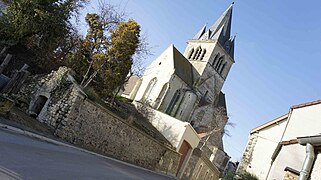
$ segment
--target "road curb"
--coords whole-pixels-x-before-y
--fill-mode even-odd
[[[1,123],[0,124],[0,128],[8,130],[34,138],[40,139],[40,140],[44,141],[58,145],[68,147],[77,150],[94,155],[100,157],[118,162],[126,165],[132,167],[143,170],[148,171],[152,173],[164,176],[169,178],[176,179],[178,178],[169,175],[158,172],[153,171],[149,169],[148,169],[138,166],[132,164],[116,159],[103,155],[97,153],[81,148],[77,147],[73,145],[69,144],[45,137],[35,133],[24,130],[20,128],[15,127]]]
[[[0,178],[5,178],[9,180],[22,180],[22,179],[19,175],[19,174],[14,173],[16,172],[12,172],[12,171],[1,166],[0,167]]]

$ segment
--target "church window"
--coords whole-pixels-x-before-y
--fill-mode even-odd
[[[226,65],[226,63],[224,63],[221,68],[219,73],[222,74],[223,71]]]
[[[194,52],[194,48],[192,48],[189,54],[188,60],[189,59],[191,59]]]
[[[169,86],[169,84],[167,83],[165,83],[162,88],[159,95],[156,100],[154,106],[154,108],[158,109],[158,107],[161,102],[164,98],[165,93],[167,90]]]
[[[218,72],[220,68],[220,67],[222,64],[224,60],[224,56],[223,56],[219,58],[218,62],[215,67],[215,70]]]
[[[198,60],[200,57],[202,50],[202,48],[200,46],[198,49],[198,52],[196,56],[196,60]]]
[[[218,58],[219,60],[220,53],[217,53],[213,61],[212,66],[214,67],[218,62]]]
[[[149,83],[145,91],[143,96],[142,101],[143,102],[149,101],[149,99],[148,99],[156,84],[157,80],[156,76],[155,78],[152,79]]]
[[[167,108],[165,113],[171,115],[175,115],[176,111],[179,108],[177,107],[179,103],[178,101],[180,100],[181,96],[181,91],[180,89],[176,91],[172,99],[171,100],[170,104],[169,104],[168,108]]]
[[[203,49],[202,54],[200,60],[204,60],[203,59],[206,53],[206,49]]]
[[[202,163],[199,167],[196,177],[197,180],[199,176],[203,167]]]
[[[194,54],[192,59],[195,60],[197,60],[200,56],[202,50],[203,49],[199,46],[196,50]]]
[[[209,171],[207,171],[204,177],[204,180],[207,180],[207,177],[209,173]]]

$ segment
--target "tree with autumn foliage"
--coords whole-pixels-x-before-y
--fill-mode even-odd
[[[74,54],[72,56],[70,63],[71,65],[78,73],[83,75],[80,85],[85,88],[89,85],[95,88],[96,92],[103,96],[114,96],[115,92],[126,80],[126,78],[131,69],[133,62],[133,56],[140,44],[140,27],[137,22],[131,19],[125,22],[118,21],[119,19],[116,18],[117,21],[111,19],[105,19],[97,14],[87,14],[86,21],[88,25],[88,29],[86,37],[82,42],[78,51]]]

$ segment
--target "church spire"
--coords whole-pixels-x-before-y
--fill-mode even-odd
[[[210,28],[206,30],[206,25],[204,25],[202,29],[193,37],[193,40],[199,40],[203,41],[210,40],[217,40],[220,44],[229,54],[233,59],[234,53],[234,39],[230,37],[231,35],[232,12],[234,1],[227,9],[218,19]]]
[[[202,29],[192,38],[196,40],[198,39],[204,34],[206,29],[207,23],[202,27]]]
[[[230,39],[231,29],[232,11],[234,2],[229,7],[220,17],[209,29],[212,33],[211,40],[217,32],[223,27],[223,31],[221,32],[224,37],[224,39],[225,41],[229,39]],[[220,42],[222,46],[225,42]],[[221,36],[220,34],[219,36]]]

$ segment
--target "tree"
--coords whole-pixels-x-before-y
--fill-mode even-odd
[[[121,22],[122,19],[115,13],[112,10],[112,15],[102,14],[105,16],[101,16],[97,14],[87,14],[86,21],[88,25],[88,29],[86,37],[82,42],[78,51],[73,56],[71,59],[71,64],[78,73],[84,75],[81,84],[85,89],[92,81],[96,82],[93,85],[98,93],[104,96],[113,96],[116,89],[122,85],[125,82],[127,74],[130,72],[133,62],[132,58],[136,51],[140,43],[140,26],[134,20],[130,19],[126,22]],[[108,17],[108,19],[104,19],[103,17]]]
[[[35,53],[35,57],[39,57],[37,61],[39,65],[47,65],[47,63],[57,56],[57,53],[61,53],[64,48],[60,48],[70,40],[70,36],[74,30],[69,20],[76,14],[86,1],[87,0],[3,0],[3,2],[6,7],[5,11],[3,11],[0,20],[1,27],[0,32],[1,45],[8,46],[16,46],[23,47],[29,50],[31,50]]]

